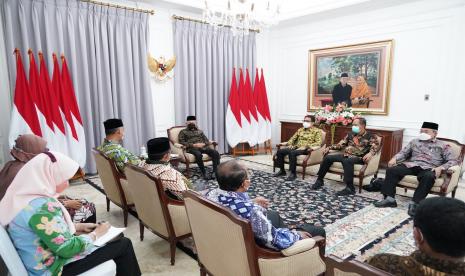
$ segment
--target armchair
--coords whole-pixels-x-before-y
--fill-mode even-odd
[[[440,177],[436,179],[435,183],[431,189],[430,193],[445,196],[450,193],[453,198],[455,198],[455,194],[457,189],[460,178],[461,170],[462,165],[465,154],[465,145],[458,142],[454,140],[443,138],[437,138],[437,139],[445,142],[450,145],[452,151],[454,156],[459,160],[459,164],[455,166],[451,167],[447,170],[443,170]],[[405,190],[410,189],[415,189],[418,187],[419,183],[416,176],[410,175],[406,175],[398,184],[399,187],[403,187]]]
[[[388,276],[393,274],[381,270],[366,263],[363,263],[356,260],[345,261],[333,255],[325,257],[325,261],[327,269],[325,275],[332,276]]]
[[[306,168],[310,166],[320,164],[324,157],[323,153],[325,148],[324,142],[326,137],[326,132],[321,129],[322,135],[322,142],[321,146],[309,149],[308,155],[301,155],[297,157],[297,166],[302,167],[302,179],[305,179],[306,173]],[[273,172],[275,171],[277,164],[277,158],[276,153],[273,156]],[[287,146],[287,142],[276,144],[277,150]],[[289,164],[289,158],[287,155],[284,159],[285,164]]]
[[[383,143],[383,138],[380,134],[374,133],[378,138],[379,144],[380,144],[380,148],[377,154],[372,157],[367,163],[361,164],[354,164],[354,178],[357,179],[359,187],[359,193],[362,193],[363,180],[373,175],[377,175],[379,167],[381,156]],[[343,167],[341,162],[334,162],[330,168],[328,172],[334,174],[340,175],[341,179],[343,177],[344,173]],[[331,151],[326,154],[336,153],[341,151]]]
[[[291,247],[281,251],[275,251],[258,246],[255,241],[250,222],[238,216],[230,210],[204,198],[194,191],[185,191],[184,197],[187,213],[198,255],[198,260],[201,275],[215,275],[219,276],[226,275],[251,275],[255,276],[262,275],[270,276],[293,275],[321,275],[325,272],[324,255],[325,239],[319,236],[298,241]]]
[[[180,162],[185,164],[186,168],[185,173],[187,175],[191,174],[189,172],[190,164],[193,163],[195,164],[195,156],[191,154],[186,151],[186,147],[179,143],[179,135],[180,131],[186,128],[185,126],[174,126],[167,130],[168,137],[170,141],[171,149],[172,153],[177,154],[180,158]],[[207,154],[203,154],[203,162],[207,162],[212,160]],[[216,149],[218,143],[214,141],[210,141],[210,146],[212,149]]]

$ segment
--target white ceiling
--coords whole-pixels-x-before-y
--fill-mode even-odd
[[[375,1],[373,0],[272,0],[272,2],[276,1],[280,1],[280,12],[281,12],[279,20],[282,21],[313,14],[324,12],[360,4]],[[142,2],[150,3],[155,5],[163,2],[184,9],[188,9],[200,14],[205,5],[204,0],[138,0]],[[213,4],[226,7],[227,3],[227,0],[209,0]],[[269,0],[248,0],[246,1],[265,2]]]

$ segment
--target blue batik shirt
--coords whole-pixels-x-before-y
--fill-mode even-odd
[[[267,217],[266,213],[266,209],[253,202],[249,197],[247,193],[234,192],[221,190],[222,189],[215,189],[206,193],[206,197],[211,200],[233,210],[236,214],[249,221],[250,221],[255,238],[258,243],[267,247],[278,250],[283,250],[293,245],[296,241],[300,240],[300,236],[298,233],[287,228],[275,228]]]

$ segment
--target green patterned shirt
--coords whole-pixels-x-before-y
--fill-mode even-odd
[[[126,149],[120,144],[110,140],[104,139],[103,144],[96,148],[105,154],[110,159],[114,160],[120,172],[124,172],[124,168],[127,163],[130,163],[134,165],[140,165],[141,159],[137,156]]]
[[[315,127],[313,127],[306,129],[302,127],[302,128],[298,129],[296,133],[288,140],[288,146],[292,147],[293,148],[299,148],[303,147],[307,148],[307,149],[311,147],[320,146],[322,142],[322,133],[320,129]]]

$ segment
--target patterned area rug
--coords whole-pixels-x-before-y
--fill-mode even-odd
[[[285,222],[290,226],[307,223],[325,227],[327,238],[326,253],[341,257],[363,261],[378,253],[393,253],[403,255],[407,255],[415,250],[411,233],[412,229],[411,220],[406,213],[409,198],[401,196],[397,197],[399,207],[380,209],[373,207],[372,202],[381,198],[379,193],[362,192],[353,196],[335,197],[335,191],[344,188],[340,182],[331,180],[325,180],[325,187],[317,191],[310,190],[310,185],[315,181],[315,177],[309,175],[305,180],[285,181],[285,177],[272,177],[272,166],[243,159],[252,174],[251,179],[252,184],[249,190],[250,197],[263,196],[271,201],[270,208],[279,212]],[[195,190],[202,192],[219,186],[215,180],[206,181],[202,179],[198,168],[194,167],[192,171],[191,179]],[[178,245],[183,251],[195,258],[195,249],[191,240],[186,240],[182,245]],[[85,181],[103,193],[103,188],[97,174]],[[222,157],[223,162],[231,157]],[[207,167],[208,172],[211,172],[211,168]]]

